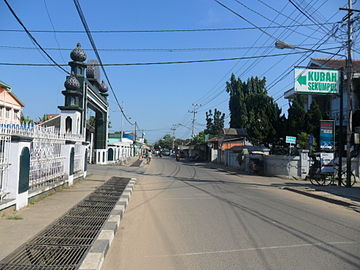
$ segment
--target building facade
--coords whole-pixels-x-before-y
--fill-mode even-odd
[[[1,81],[0,82],[0,123],[3,124],[20,125],[21,116],[24,105],[12,92],[10,86]]]

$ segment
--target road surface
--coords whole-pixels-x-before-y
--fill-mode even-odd
[[[137,183],[127,211],[103,264],[102,270],[135,269],[217,269],[327,269],[360,269],[360,214],[349,209],[280,189],[283,179],[242,175],[209,168],[201,164],[177,162],[172,158],[161,158],[154,158],[149,166],[132,171],[139,180]]]

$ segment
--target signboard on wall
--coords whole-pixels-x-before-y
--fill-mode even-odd
[[[320,123],[320,149],[325,150],[334,150],[335,146],[334,141],[335,143],[335,124],[334,120],[321,120]]]
[[[319,94],[338,94],[340,85],[340,74],[339,70],[323,69],[295,68],[295,81],[294,90],[296,93]]]
[[[334,153],[332,152],[323,152],[320,154],[321,172],[324,173],[333,173],[334,171]]]

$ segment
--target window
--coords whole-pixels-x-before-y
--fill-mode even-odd
[[[10,118],[10,109],[8,108],[6,108],[5,118],[8,119]]]
[[[14,110],[14,119],[15,121],[19,119],[18,116],[19,111],[18,110]]]

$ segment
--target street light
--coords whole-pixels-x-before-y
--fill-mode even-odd
[[[351,57],[347,57],[346,55],[339,54],[321,50],[305,48],[294,45],[278,40],[275,43],[275,47],[279,49],[299,49],[313,52],[317,52],[344,57],[346,61],[347,75],[347,88],[349,93],[348,106],[348,113],[349,115],[347,125],[347,150],[346,148],[347,153],[346,157],[347,169],[347,175],[346,186],[351,187],[350,181],[351,173],[351,146],[352,124],[352,62]],[[340,89],[340,116],[339,123],[341,131],[343,126],[343,96],[342,89]],[[342,132],[340,132],[340,141],[339,168],[339,186],[341,182],[340,180],[341,176],[342,156],[343,145],[342,140]]]
[[[279,40],[275,42],[275,47],[279,49],[299,49],[307,51],[316,52],[325,53],[323,54],[328,54],[336,56],[341,56],[346,58],[346,55],[335,53],[330,52],[322,50],[314,49],[312,49],[301,47],[291,44]]]

